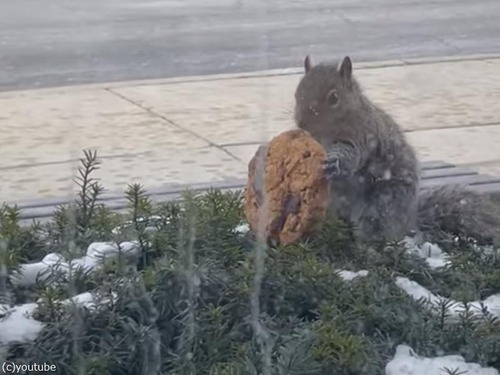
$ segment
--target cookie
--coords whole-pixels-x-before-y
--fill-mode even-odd
[[[271,239],[276,240],[279,244],[284,245],[295,243],[319,229],[325,218],[329,201],[329,193],[328,182],[323,171],[323,164],[326,159],[326,153],[321,145],[305,131],[297,129],[283,132],[266,145],[259,148],[249,164],[248,169],[248,180],[245,193],[245,215],[250,226],[259,241],[266,242]]]

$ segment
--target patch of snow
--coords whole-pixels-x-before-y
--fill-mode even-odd
[[[112,257],[116,257],[120,254],[127,256],[133,256],[138,255],[138,242],[127,242],[119,243],[119,247],[116,243],[102,242],[95,242],[88,246],[86,257],[100,259]]]
[[[81,269],[93,271],[106,259],[115,258],[120,254],[130,258],[135,258],[141,253],[137,242],[123,242],[119,244],[103,242],[96,242],[88,246],[86,255],[81,258],[67,262],[62,255],[55,253],[48,254],[39,262],[23,265],[10,277],[14,286],[31,286],[36,284],[37,280],[45,280],[52,271],[61,271],[67,273],[71,270]],[[21,305],[12,307],[4,304],[0,305],[0,346],[13,342],[25,342],[34,340],[45,325],[31,317],[38,306],[35,302]],[[89,308],[96,307],[96,301],[92,293],[86,292],[62,301],[63,304],[75,303]]]
[[[33,314],[38,307],[38,303],[28,303],[10,308],[4,305],[0,305],[0,311],[4,310],[4,314],[0,316],[0,346],[15,342],[27,342],[35,340],[44,327],[43,323],[38,321],[33,318]],[[97,307],[97,302],[94,295],[88,291],[74,296],[61,302],[64,306],[73,303],[90,309]],[[100,302],[107,303],[107,299]]]
[[[32,315],[38,306],[36,303],[28,303],[13,308],[6,311],[5,315],[0,320],[0,346],[7,345],[12,342],[22,342],[33,341],[38,335],[43,328],[44,324],[32,318]]]
[[[98,307],[98,302],[102,306],[110,303],[117,300],[118,296],[116,293],[111,293],[111,298],[104,298],[97,300],[94,294],[90,292],[84,292],[62,301],[62,304],[68,305],[69,304],[74,304],[79,305],[85,307],[89,309],[94,309]]]
[[[472,375],[499,375],[499,372],[493,368],[482,368],[479,364],[471,363],[467,363],[463,357],[456,355],[452,355],[432,358],[422,357],[418,356],[409,346],[403,345],[398,345],[395,356],[386,366],[385,371],[386,375],[445,375],[449,373],[445,370],[456,371],[453,373]]]
[[[246,234],[250,229],[249,225],[245,223],[242,223],[236,227],[233,231],[237,234],[242,235]]]
[[[10,307],[6,304],[0,304],[0,318],[3,318],[7,313],[10,309]]]
[[[158,215],[153,215],[149,217],[141,217],[137,218],[137,222],[142,223],[146,221],[150,224],[155,222],[162,221],[162,217]],[[134,225],[134,222],[129,220],[119,225],[112,230],[112,233],[116,235],[119,234],[122,229]],[[147,233],[148,232],[153,232],[157,231],[156,227],[149,225],[143,230]]]
[[[46,280],[50,276],[51,271],[67,273],[71,270],[81,269],[85,271],[95,270],[105,260],[118,257],[120,253],[127,257],[133,258],[138,256],[140,252],[137,242],[127,242],[119,243],[96,242],[91,244],[87,249],[86,255],[81,258],[75,259],[67,262],[62,255],[55,253],[51,253],[47,255],[39,262],[23,265],[15,272],[11,276],[11,282],[16,286],[31,286],[36,284],[37,280],[42,281]]]
[[[477,243],[473,244],[472,245],[473,249],[475,253],[482,257],[487,256],[491,257],[492,256],[496,256],[496,257],[500,256],[500,249],[489,246],[478,245]]]
[[[20,267],[18,271],[14,272],[11,276],[11,282],[17,286],[26,286],[35,285],[37,280],[38,279],[42,280],[48,277],[49,272],[52,270],[58,270],[68,268],[68,264],[66,263],[61,255],[54,253],[50,253],[43,258],[41,262],[38,262],[29,264],[25,264]]]
[[[413,238],[407,237],[403,241],[406,246],[409,253],[416,255],[421,258],[426,260],[427,264],[432,268],[437,268],[444,267],[450,264],[449,257],[438,245],[427,242],[423,243],[420,247]]]
[[[351,281],[358,277],[365,277],[368,275],[368,271],[364,270],[361,270],[356,272],[345,270],[340,270],[336,273],[345,281]]]
[[[442,301],[447,299],[435,295],[425,288],[416,282],[404,277],[396,277],[396,285],[403,290],[415,300],[424,299],[428,301],[432,305],[436,307],[440,305]],[[476,301],[470,303],[473,313],[479,314],[481,311],[481,304],[486,307],[491,314],[497,317],[500,317],[500,294],[496,294],[491,296],[480,302]],[[449,312],[452,318],[457,318],[460,313],[463,312],[463,304],[459,302],[450,300],[450,304]]]
[[[63,304],[68,304],[73,303],[81,305],[87,307],[91,307],[95,306],[95,299],[93,294],[89,292],[84,292],[86,293],[79,294],[73,297],[63,301]]]

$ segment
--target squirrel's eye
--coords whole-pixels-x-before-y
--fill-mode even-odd
[[[327,97],[327,101],[329,106],[334,106],[338,103],[339,99],[337,92],[335,90],[331,90],[328,94]]]

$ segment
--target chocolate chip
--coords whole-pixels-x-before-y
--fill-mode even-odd
[[[285,215],[293,214],[297,214],[299,211],[301,204],[300,198],[296,196],[287,196],[287,197],[284,204],[284,209]]]
[[[285,199],[283,203],[283,210],[280,216],[274,219],[270,226],[273,233],[278,233],[282,231],[288,215],[292,214],[296,214],[299,212],[301,204],[299,197],[288,195]]]

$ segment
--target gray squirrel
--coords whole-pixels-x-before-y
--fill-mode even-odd
[[[475,193],[460,186],[444,186],[420,190],[420,167],[414,150],[407,141],[400,127],[393,118],[367,98],[354,76],[351,59],[347,56],[339,63],[313,65],[308,55],[304,61],[305,72],[298,85],[295,94],[295,121],[298,127],[309,132],[327,150],[327,160],[325,164],[325,173],[329,179],[332,198],[331,213],[354,224],[358,238],[366,240],[381,238],[390,241],[399,241],[412,232],[429,234],[436,230],[469,237],[485,243],[500,243],[500,206],[488,196]]]

